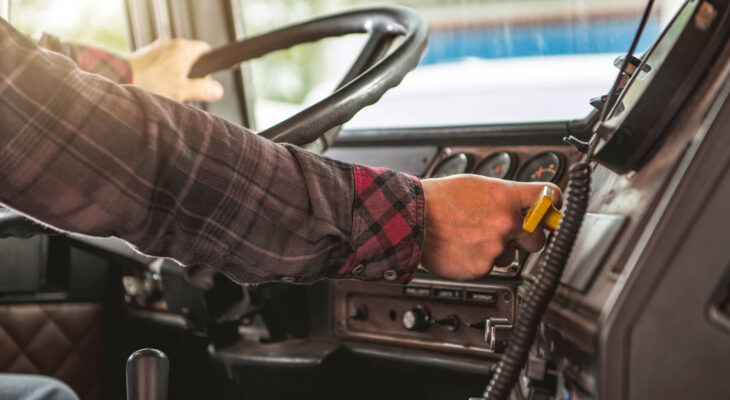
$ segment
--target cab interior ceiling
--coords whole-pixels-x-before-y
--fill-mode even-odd
[[[0,240],[4,263],[0,269],[0,323],[11,314],[43,315],[51,321],[65,311],[88,316],[89,327],[101,324],[103,339],[89,344],[88,337],[59,333],[61,339],[45,340],[52,347],[61,341],[86,352],[76,372],[99,384],[99,393],[86,398],[124,398],[125,359],[136,349],[151,347],[164,351],[170,359],[169,397],[173,399],[223,398],[382,399],[467,399],[483,392],[509,342],[498,335],[518,317],[520,306],[536,283],[542,255],[516,254],[515,262],[481,282],[448,282],[420,272],[412,284],[404,287],[324,280],[308,286],[277,283],[240,287],[221,276],[197,267],[181,269],[170,261],[147,258],[122,249],[115,242],[93,241],[77,236],[46,234]],[[697,49],[696,63],[687,65],[695,80],[682,89],[683,99],[675,98],[673,114],[646,158],[627,175],[593,163],[591,196],[584,224],[596,228],[580,235],[556,296],[547,308],[535,347],[541,356],[552,355],[553,360],[530,358],[532,392],[544,395],[560,385],[573,398],[711,398],[718,393],[730,394],[727,377],[730,364],[730,251],[725,243],[730,225],[725,223],[730,185],[728,144],[730,51],[727,47],[727,3],[695,0],[688,5],[707,4],[715,8],[717,28],[708,34],[707,47]],[[423,177],[438,176],[443,167],[469,173],[487,164],[491,156],[500,153],[516,165],[500,164],[485,171],[554,182],[565,190],[571,165],[581,160],[584,154],[562,140],[569,135],[588,143],[599,116],[598,109],[581,119],[557,122],[344,131],[325,155],[344,161],[386,167]],[[236,38],[231,1],[167,1],[169,24],[160,25],[150,0],[126,0],[132,43],[138,48],[162,34],[195,38],[218,46]],[[7,370],[17,358],[32,360],[40,371],[51,375],[75,353],[70,350],[50,362],[47,357],[57,349],[38,349],[32,338],[50,334],[33,324],[0,329],[0,339],[14,348],[13,360],[0,360],[0,370]],[[217,103],[198,105],[243,126],[251,121],[242,74],[229,70],[214,76],[237,94]],[[103,361],[86,356],[103,353]]]

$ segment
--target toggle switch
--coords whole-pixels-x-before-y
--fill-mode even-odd
[[[497,353],[503,353],[506,349],[509,344],[510,339],[513,327],[512,325],[495,325],[491,328],[489,345],[491,350]]]
[[[434,323],[446,327],[446,329],[452,332],[457,330],[460,324],[460,320],[458,316],[454,314],[452,314],[444,318],[434,321]]]
[[[529,209],[525,217],[522,229],[531,233],[535,231],[539,225],[553,232],[557,229],[562,219],[562,213],[554,207],[555,191],[546,185],[538,198]]]
[[[347,317],[348,320],[365,321],[367,320],[368,316],[368,310],[366,306],[364,305],[358,305],[350,311]]]
[[[481,331],[485,329],[487,319],[486,317],[474,322],[469,322],[465,323],[466,326],[470,328],[477,329]]]
[[[500,318],[494,317],[486,320],[485,328],[484,333],[484,339],[487,345],[492,346],[492,332],[494,327],[500,325],[500,326],[505,325],[509,325],[509,322],[507,318]]]

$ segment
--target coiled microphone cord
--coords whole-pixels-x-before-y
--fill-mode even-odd
[[[483,395],[488,400],[506,400],[519,377],[520,370],[525,363],[540,320],[555,292],[586,212],[591,184],[591,168],[589,163],[584,161],[576,164],[570,169],[570,177],[567,189],[563,217],[556,234],[549,243],[537,277],[537,282],[529,295],[514,324],[509,346]]]

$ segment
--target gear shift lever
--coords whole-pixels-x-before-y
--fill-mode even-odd
[[[167,400],[168,390],[169,361],[166,355],[161,351],[154,349],[147,348],[136,351],[128,358],[126,370],[127,400]]]

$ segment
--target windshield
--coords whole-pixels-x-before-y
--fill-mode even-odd
[[[463,125],[564,120],[582,118],[590,112],[589,99],[606,93],[617,73],[612,61],[628,48],[646,4],[646,0],[408,0],[400,3],[416,9],[429,19],[431,33],[428,50],[418,69],[408,75],[400,86],[388,92],[379,103],[363,110],[345,128],[372,128]],[[257,129],[264,129],[329,94],[344,74],[364,42],[364,37],[355,36],[328,40],[276,53],[251,63],[248,77],[254,88],[254,108]],[[253,35],[290,23],[352,7],[383,4],[359,0],[235,0],[241,37]],[[656,38],[682,2],[678,0],[658,0],[636,53],[644,52]]]

